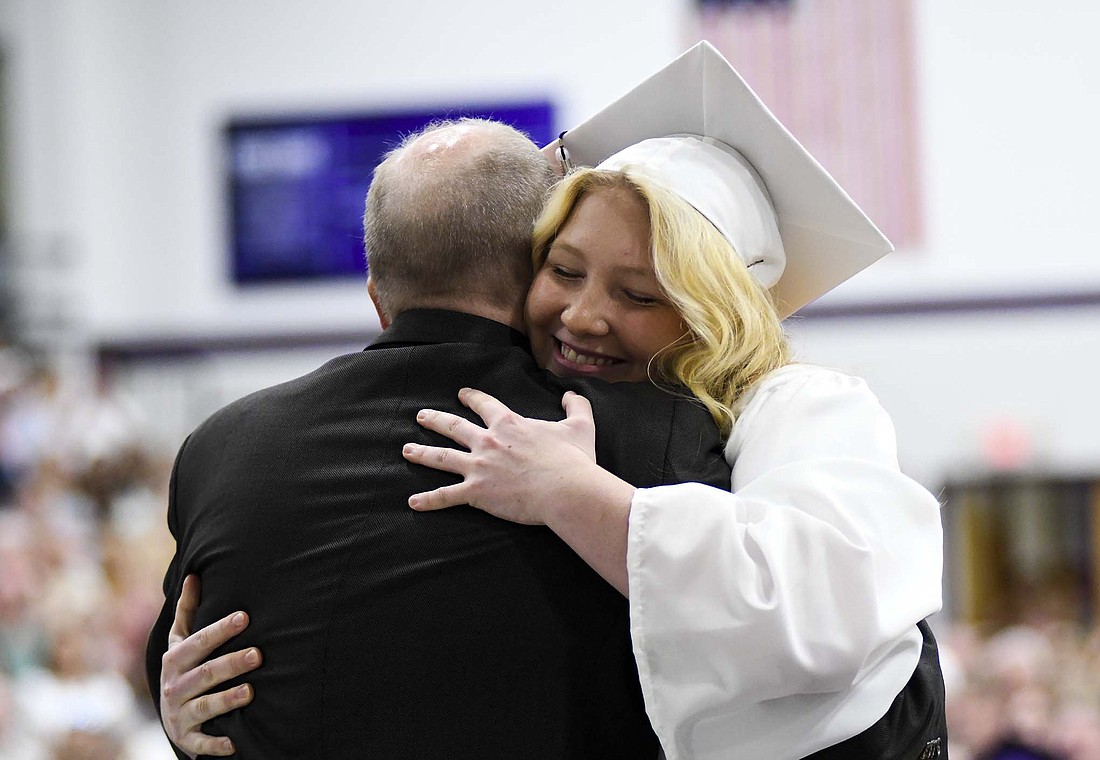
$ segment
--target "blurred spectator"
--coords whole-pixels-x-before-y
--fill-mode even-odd
[[[25,730],[25,722],[18,712],[13,687],[4,673],[0,671],[0,760],[35,760],[43,755],[45,748],[33,742],[30,736]]]
[[[1058,738],[1056,743],[1065,757],[1071,760],[1089,760],[1100,759],[1100,708],[1083,701],[1074,701],[1062,708],[1057,716],[1053,729]],[[1100,675],[1094,670],[1093,675]]]
[[[1064,623],[1042,627],[1018,626],[1004,629],[983,640],[970,628],[956,625],[944,638],[945,658],[953,663],[947,685],[950,756],[954,760],[1100,760],[1100,658],[1094,656],[1096,633],[1087,634],[1075,626]]]
[[[91,391],[68,403],[63,418],[65,433],[60,440],[60,455],[67,469],[81,489],[96,505],[101,517],[106,518],[113,499],[121,492],[144,480],[151,465],[149,453],[145,447],[147,418],[136,402],[127,395],[112,387],[101,370],[97,375]]]
[[[0,674],[17,675],[42,661],[41,637],[32,603],[39,597],[42,575],[46,569],[36,563],[32,522],[24,513],[13,511],[0,512]]]
[[[16,680],[21,711],[32,736],[48,746],[69,748],[68,752],[75,753],[105,746],[102,736],[123,736],[135,726],[138,716],[134,695],[129,685],[115,667],[120,655],[115,638],[111,636],[105,609],[107,601],[106,591],[93,576],[72,575],[52,581],[44,607],[48,651],[44,666],[28,670]],[[68,737],[74,731],[80,736]]]
[[[14,493],[14,486],[18,474],[15,470],[15,464],[19,454],[8,449],[22,444],[22,440],[17,440],[14,434],[9,435],[8,430],[13,416],[12,408],[30,373],[28,360],[19,352],[10,347],[0,346],[0,508],[9,503]]]
[[[123,747],[117,737],[108,732],[80,730],[73,730],[66,733],[55,742],[50,756],[51,760],[117,760],[122,757]]]
[[[18,381],[7,390],[4,405],[0,409],[0,465],[9,483],[16,483],[33,472],[41,459],[49,455],[61,438],[58,419],[63,409],[60,397],[60,383],[55,373],[47,366],[41,363],[32,368],[23,370]]]

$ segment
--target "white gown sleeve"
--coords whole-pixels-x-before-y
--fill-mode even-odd
[[[893,424],[864,381],[830,370],[796,364],[774,372],[759,385],[737,421],[726,451],[733,469],[731,493],[694,483],[637,490],[630,510],[627,559],[632,634],[647,710],[669,760],[705,760],[721,758],[795,759],[859,733],[879,719],[914,671],[922,643],[915,624],[941,607],[942,536],[937,499],[899,470]]]

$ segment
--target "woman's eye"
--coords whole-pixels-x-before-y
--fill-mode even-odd
[[[653,297],[640,294],[629,291],[624,291],[625,296],[631,303],[642,306],[650,306],[659,303],[659,299]]]
[[[552,265],[551,270],[554,274],[556,276],[561,278],[570,280],[579,278],[581,276],[579,272],[560,266]]]

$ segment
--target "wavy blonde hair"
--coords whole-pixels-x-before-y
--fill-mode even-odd
[[[681,197],[645,176],[644,172],[627,167],[623,170],[580,169],[558,182],[534,228],[533,239],[533,262],[536,270],[541,267],[557,234],[583,195],[602,189],[625,188],[635,192],[648,206],[654,270],[661,288],[688,328],[686,336],[655,354],[649,366],[652,381],[655,367],[660,379],[682,384],[706,406],[724,434],[729,435],[745,394],[768,373],[790,362],[789,345],[770,294],[755,281],[729,241],[704,217]]]

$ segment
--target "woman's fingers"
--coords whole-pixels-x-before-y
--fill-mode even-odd
[[[469,448],[474,444],[478,435],[484,432],[483,428],[463,418],[453,414],[430,409],[419,410],[416,417],[418,424],[427,429],[436,432],[449,438],[459,444]]]
[[[249,622],[245,612],[232,613],[194,633],[190,632],[200,597],[200,586],[197,576],[190,575],[185,578],[172,627],[169,634],[169,646],[162,658],[160,705],[162,720],[169,738],[188,755],[230,756],[236,751],[228,737],[209,736],[201,732],[203,722],[252,702],[254,693],[252,687],[246,684],[214,693],[204,693],[226,681],[253,670],[261,664],[262,657],[258,649],[250,648],[207,660],[211,653],[245,629]]]
[[[415,494],[409,498],[409,506],[418,511],[432,511],[469,503],[466,494],[465,482],[453,485],[446,486],[427,492]]]
[[[190,701],[188,708],[189,718],[196,728],[206,721],[251,703],[254,696],[254,691],[250,684],[243,684],[238,686],[218,692],[205,695]]]
[[[182,674],[172,685],[176,693],[169,695],[179,702],[185,701],[204,693],[225,682],[256,669],[262,662],[262,656],[259,649],[253,647],[227,654],[206,662]],[[214,714],[222,714],[224,710]]]
[[[242,611],[230,614],[181,640],[170,644],[162,659],[162,684],[168,676],[178,677],[202,663],[212,652],[245,629],[248,624],[248,615]],[[173,625],[174,630],[179,622],[178,616]]]
[[[187,638],[190,634],[195,612],[200,600],[200,585],[199,578],[192,574],[185,577],[180,596],[177,602],[173,624],[169,633],[168,648]]]
[[[490,426],[503,416],[512,414],[510,408],[502,402],[485,392],[469,388],[461,388],[457,397],[461,403],[479,415],[484,422]]]
[[[169,736],[175,744],[193,758],[199,755],[208,756],[228,756],[234,754],[235,748],[229,737],[207,735],[201,731],[202,724],[212,718],[245,706],[253,700],[254,692],[250,685],[245,684],[220,692],[203,696],[185,703],[176,715],[177,721],[174,726],[166,722],[165,727]]]
[[[469,449],[474,447],[485,432],[484,428],[457,415],[432,409],[423,409],[418,412],[416,420],[422,427],[441,434]],[[479,415],[486,425],[491,426],[503,417],[514,414],[505,404],[489,394],[470,388],[461,388],[458,395],[460,402]]]
[[[235,752],[235,748],[229,737],[214,737],[199,733],[195,733],[176,743],[189,757],[194,758],[199,755],[206,756],[232,756]]]
[[[562,402],[562,406],[566,414],[567,419],[571,421],[585,422],[591,424],[594,428],[593,414],[590,402],[584,397],[572,391],[568,391],[563,395]]]
[[[241,632],[248,625],[248,616],[241,611],[229,615],[172,645],[162,657],[160,704],[162,719],[168,736],[179,747],[193,757],[198,755],[229,756],[235,751],[228,737],[212,737],[201,732],[201,725],[207,720],[243,706],[252,701],[254,694],[252,687],[246,684],[214,693],[204,693],[219,684],[253,670],[261,664],[262,656],[258,649],[250,648],[206,660],[211,652]],[[178,615],[173,629],[185,630]]]
[[[595,426],[592,408],[590,402],[584,397],[572,391],[568,391],[564,395],[562,401],[563,408],[566,413],[566,425],[573,429],[579,436],[577,442],[595,462]]]
[[[461,475],[466,475],[469,468],[470,453],[446,447],[435,447],[412,443],[403,445],[402,454],[405,459],[413,463],[427,466],[436,469]]]
[[[178,738],[168,734],[178,746],[193,757],[198,755],[221,756],[233,755],[235,749],[230,739],[224,736],[212,736],[202,733],[200,729],[204,722],[220,715],[245,706],[251,702],[254,696],[254,691],[250,685],[245,684],[217,693],[206,695],[186,703],[180,713],[180,723],[188,727]]]
[[[430,410],[420,411],[417,420],[426,428],[450,437],[470,451],[408,443],[403,448],[403,455],[407,461],[462,476],[463,482],[410,496],[409,506],[419,511],[431,511],[467,503],[494,516],[526,524],[544,524],[547,500],[561,481],[562,475],[576,464],[578,450],[594,462],[594,427],[590,403],[575,393],[564,394],[562,401],[567,420],[556,422],[525,418],[513,412],[503,403],[489,394],[464,387],[459,393],[460,402],[480,416],[488,427],[484,428],[456,415]]]

